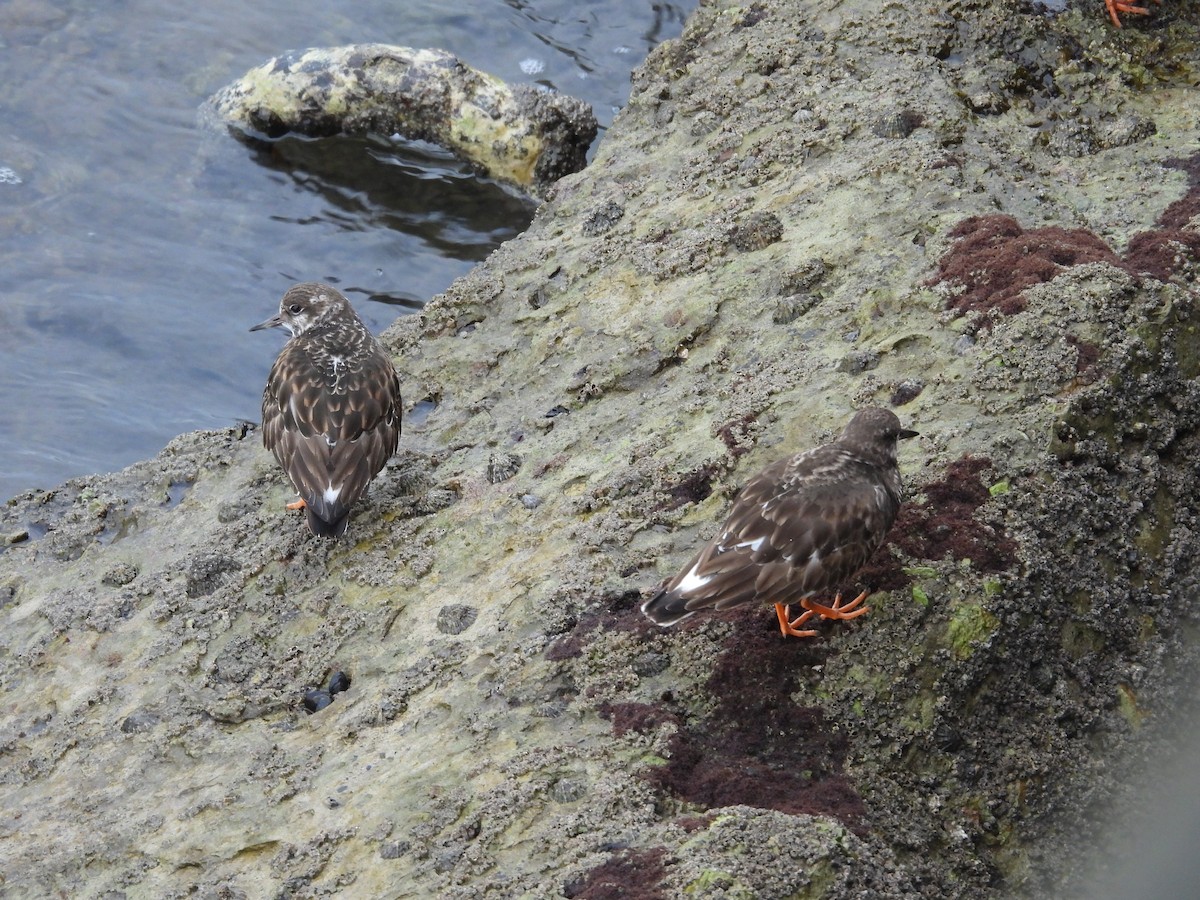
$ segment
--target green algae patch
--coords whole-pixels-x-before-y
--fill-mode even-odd
[[[977,645],[988,638],[997,628],[999,623],[996,617],[983,608],[982,604],[970,603],[959,603],[952,608],[950,621],[947,627],[947,637],[949,645],[957,658],[965,660],[971,657]]]
[[[1120,684],[1117,688],[1118,711],[1133,730],[1139,730],[1147,715],[1138,707],[1136,695],[1132,688],[1124,684]]]
[[[929,566],[906,566],[902,568],[902,572],[910,577],[921,578],[933,577],[938,574],[938,570]]]

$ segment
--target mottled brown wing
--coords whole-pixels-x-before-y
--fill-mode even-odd
[[[311,512],[327,522],[337,522],[345,516],[396,449],[400,432],[400,394],[398,375],[384,352],[370,354],[353,371],[343,368],[334,384],[325,371],[313,365],[303,347],[288,347],[275,362],[263,400],[263,436],[265,446],[274,453]]]
[[[324,402],[311,410],[305,427],[315,434],[335,435],[339,442],[357,440],[360,435],[375,429],[382,420],[395,415],[399,400],[398,378],[390,360],[379,348],[356,365],[344,366],[336,382],[328,377],[322,389]]]
[[[828,448],[819,448],[809,453],[771,465],[750,480],[739,495],[719,536],[699,551],[690,563],[642,607],[647,614],[663,625],[703,608],[727,609],[747,602],[788,603],[835,587],[852,577],[878,548],[894,518],[898,504],[861,471],[856,461]]]

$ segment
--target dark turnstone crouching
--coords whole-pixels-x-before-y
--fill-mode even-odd
[[[798,627],[815,615],[829,619],[852,619],[869,611],[862,604],[868,592],[843,605],[839,594],[829,606],[810,599],[849,581],[878,549],[895,519],[901,500],[901,484],[897,461],[897,440],[917,436],[917,432],[902,428],[899,419],[889,410],[869,407],[857,413],[833,442],[778,461],[752,477],[741,491],[717,537],[699,551],[682,572],[667,581],[642,606],[643,613],[660,625],[670,625],[702,609],[726,609],[750,602],[774,603],[782,633],[804,638],[818,633]],[[798,602],[805,612],[792,621],[789,604]]]
[[[339,291],[324,283],[300,283],[289,289],[283,297],[278,314],[249,330],[282,326],[292,334],[273,365],[263,394],[262,415],[263,440],[285,471],[302,499],[288,508],[304,507],[309,529],[314,535],[339,538],[346,530],[352,506],[395,451],[401,429],[401,398],[398,377],[390,358]]]

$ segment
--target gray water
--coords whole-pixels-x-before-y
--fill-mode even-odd
[[[534,208],[431,147],[379,139],[284,140],[258,150],[200,126],[196,111],[204,98],[265,60],[288,50],[369,41],[441,48],[509,82],[536,82],[585,99],[605,126],[628,96],[629,73],[659,41],[677,35],[695,2],[495,0],[166,4],[144,0],[94,3],[25,0],[0,6],[0,413],[0,499],[151,456],[178,432],[258,420],[262,384],[283,336],[246,331],[273,313],[284,290],[298,280],[325,280],[340,286],[375,332],[416,308],[529,224]]]

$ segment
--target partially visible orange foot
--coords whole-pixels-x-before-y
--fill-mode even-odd
[[[1118,14],[1123,12],[1128,14],[1147,15],[1149,12],[1148,8],[1133,5],[1125,0],[1105,0],[1107,10],[1115,27],[1120,28],[1122,27]],[[1155,3],[1161,5],[1162,0],[1154,0]]]
[[[840,593],[836,595],[832,605],[826,606],[806,598],[801,600],[801,606],[811,613],[817,614],[826,619],[841,620],[847,620],[855,618],[869,612],[869,608],[861,605],[868,595],[868,591],[864,591],[853,600],[843,605]]]
[[[781,632],[784,637],[790,636],[799,637],[813,637],[819,633],[814,630],[799,630],[800,626],[815,614],[813,611],[806,611],[794,620],[790,620],[790,610],[788,605],[780,603],[774,604],[779,622]]]
[[[302,498],[286,505],[287,510],[296,510],[303,509],[307,506],[305,500]]]

